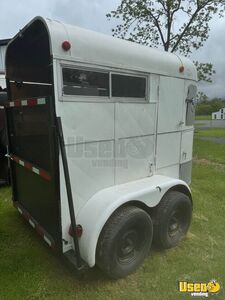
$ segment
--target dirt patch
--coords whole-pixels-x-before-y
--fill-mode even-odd
[[[202,214],[200,214],[194,213],[193,216],[194,218],[199,220],[202,221],[208,222],[208,218]]]

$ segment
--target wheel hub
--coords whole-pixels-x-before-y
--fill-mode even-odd
[[[174,214],[171,219],[169,223],[169,225],[168,232],[170,236],[173,236],[177,234],[177,233],[180,229],[180,221],[178,217],[178,216],[175,215],[177,214]]]
[[[131,230],[122,236],[121,241],[118,248],[118,259],[120,262],[121,263],[128,263],[135,258],[135,254],[138,247],[138,236],[136,231],[135,230]]]

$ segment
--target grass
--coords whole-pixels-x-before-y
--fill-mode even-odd
[[[225,137],[225,129],[210,129],[208,130],[197,130],[196,134],[195,135],[195,149],[194,147],[195,153],[194,151],[195,158],[200,159],[202,158],[214,163],[225,164],[225,145],[203,140],[197,139],[200,137]]]
[[[195,150],[196,148],[195,155],[195,159],[203,159],[207,160],[212,163],[214,163],[225,164],[225,145],[202,140],[198,139],[196,139],[195,142]]]
[[[196,115],[195,119],[198,120],[211,120],[211,116],[209,115]]]
[[[185,296],[180,294],[177,290],[178,280],[203,281],[208,281],[214,277],[225,287],[225,240],[224,236],[225,220],[225,196],[224,189],[225,167],[225,145],[220,145],[195,139],[194,155],[195,159],[193,170],[193,181],[192,186],[194,205],[193,221],[187,237],[178,247],[165,251],[158,251],[154,249],[141,268],[135,273],[125,279],[117,281],[110,281],[96,268],[88,271],[85,275],[79,277],[68,269],[59,258],[54,256],[51,251],[26,223],[12,206],[10,199],[11,195],[9,188],[0,189],[0,299],[6,300],[23,299],[77,299],[82,300],[91,299],[121,299],[158,300],[191,299],[189,295]],[[212,297],[220,300],[225,299],[225,294],[223,289],[218,296]]]
[[[199,130],[197,129],[196,133],[196,137],[225,137],[225,129],[223,128],[215,128],[213,129],[203,130]]]

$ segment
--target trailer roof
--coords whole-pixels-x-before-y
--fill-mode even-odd
[[[136,43],[124,40],[100,33],[85,29],[75,26],[64,24],[58,21],[36,17],[28,24],[20,32],[10,43],[11,44],[18,36],[35,22],[40,21],[44,24],[49,34],[51,55],[55,58],[77,62],[86,62],[90,64],[144,72],[159,74],[167,76],[197,80],[197,72],[195,66],[188,58],[152,48],[140,45]],[[68,51],[62,50],[62,45],[63,41],[69,41],[71,45],[71,49]]]

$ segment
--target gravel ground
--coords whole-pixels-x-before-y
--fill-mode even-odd
[[[199,139],[212,142],[221,144],[225,144],[225,137],[199,137]]]

